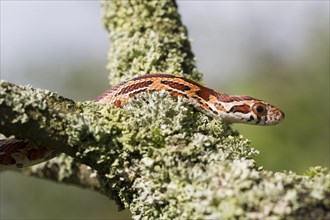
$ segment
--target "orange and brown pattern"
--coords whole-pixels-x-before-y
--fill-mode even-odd
[[[151,74],[147,75],[141,76],[120,84],[110,89],[97,98],[96,102],[112,104],[118,107],[122,107],[128,102],[130,98],[144,92],[152,92],[163,91],[167,92],[172,96],[176,98],[180,96],[187,99],[199,110],[211,116],[220,118],[224,121],[231,123],[241,123],[263,125],[273,125],[279,123],[284,117],[284,113],[274,106],[264,101],[248,96],[231,96],[225,93],[208,88],[188,79],[170,74]]]

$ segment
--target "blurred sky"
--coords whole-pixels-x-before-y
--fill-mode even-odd
[[[1,78],[19,84],[30,84],[36,87],[53,90],[66,97],[81,100],[92,99],[109,87],[107,82],[106,59],[109,46],[107,34],[101,24],[101,9],[99,1],[1,1]],[[243,90],[235,83],[245,78],[254,78],[253,72],[259,71],[254,65],[264,51],[274,55],[284,63],[294,62],[303,53],[307,51],[306,43],[310,38],[311,26],[320,26],[329,38],[329,1],[179,1],[178,4],[182,19],[188,30],[189,36],[192,40],[192,47],[197,59],[198,69],[204,73],[204,83],[212,88],[218,89],[225,88],[227,93],[244,94]],[[6,216],[13,217],[13,213],[17,213],[17,200],[21,194],[3,196],[3,192],[12,191],[1,178],[1,211],[7,210]],[[31,191],[38,195],[38,188],[22,188],[23,177],[6,174],[1,174],[3,178],[7,178],[13,187],[17,186],[21,189],[20,193]],[[25,216],[35,219],[37,210],[29,207],[30,213],[20,212]],[[57,202],[61,203],[61,198],[54,199],[54,194],[44,194],[54,200],[50,206]],[[312,165],[318,165],[318,161],[312,161],[302,169]],[[262,128],[246,128],[260,133]],[[81,196],[86,191],[75,191]],[[289,165],[280,169],[292,169]],[[39,218],[45,218],[50,216],[46,214]],[[53,188],[58,186],[45,183]],[[273,126],[273,131],[281,129]],[[102,203],[91,199],[95,204]],[[86,213],[85,219],[91,219]],[[278,102],[284,97],[277,97]],[[79,211],[65,210],[74,213]],[[252,134],[246,138],[254,138]],[[30,184],[35,185],[41,180]],[[58,192],[64,192],[62,187]],[[116,213],[113,218],[119,218]],[[249,88],[248,84],[243,88]],[[13,182],[19,182],[16,186]],[[104,208],[103,212],[109,212]],[[58,217],[54,213],[53,218]],[[292,138],[291,142],[297,141]],[[27,205],[23,203],[22,207]]]

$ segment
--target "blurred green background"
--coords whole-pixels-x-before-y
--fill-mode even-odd
[[[248,95],[269,101],[284,110],[286,114],[286,120],[278,126],[266,127],[243,125],[234,125],[235,129],[252,141],[252,146],[259,150],[260,154],[256,159],[258,164],[268,170],[276,171],[291,170],[301,174],[309,167],[319,165],[329,168],[329,1],[256,1],[252,2],[230,1],[183,1],[178,3],[183,22],[187,26],[199,69],[204,73],[204,83],[210,87],[232,94]],[[106,63],[107,51],[109,46],[107,34],[101,26],[101,10],[99,1],[25,1],[1,1],[1,78],[19,84],[30,84],[35,87],[53,90],[64,96],[77,100],[91,100],[109,87],[107,82]],[[119,212],[113,202],[97,193],[75,187],[57,184],[47,181],[23,176],[14,172],[1,172],[0,177],[0,219],[130,219],[129,211]]]

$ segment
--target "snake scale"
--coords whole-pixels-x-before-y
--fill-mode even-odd
[[[187,99],[196,109],[212,117],[218,118],[229,123],[241,123],[257,125],[273,125],[277,124],[284,119],[284,113],[279,109],[270,103],[248,96],[232,96],[203,86],[191,80],[181,77],[169,74],[150,74],[134,78],[128,81],[119,84],[111,88],[98,97],[94,102],[111,104],[117,107],[123,107],[133,97],[146,92],[156,92],[165,91],[175,98],[180,96]],[[28,140],[8,139],[0,140],[0,169],[16,168],[20,168],[42,162],[55,156],[56,152],[50,148],[44,147],[34,147]]]

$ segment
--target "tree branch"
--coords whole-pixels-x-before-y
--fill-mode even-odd
[[[258,152],[250,147],[249,142],[221,121],[211,118],[197,111],[183,99],[174,100],[162,93],[143,96],[133,100],[123,110],[100,104],[74,102],[50,92],[14,85],[1,80],[0,89],[0,114],[6,116],[0,118],[0,131],[5,134],[29,139],[40,145],[49,145],[59,151],[71,156],[95,170],[100,187],[94,187],[132,212],[133,218],[164,219],[180,218],[187,219],[247,219],[286,218],[329,219],[330,195],[330,177],[328,170],[318,167],[312,168],[302,177],[291,172],[285,173],[275,173],[256,167],[253,158]],[[174,1],[119,1],[104,1],[104,25],[111,32],[110,36],[113,42],[109,57],[110,61],[108,66],[112,83],[116,83],[125,78],[156,71],[180,74],[196,79],[201,78],[195,67],[186,31],[180,20]]]
[[[85,153],[96,152],[91,145],[95,142],[101,140],[108,142],[107,145],[111,145],[112,141],[112,136],[108,137],[108,133],[115,132],[121,132],[117,125],[125,114],[123,110],[102,104],[97,104],[90,102],[80,103],[59,96],[52,92],[29,87],[19,86],[4,81],[0,81],[0,114],[5,116],[0,119],[1,132],[7,136],[12,135],[20,139],[28,139],[32,141],[38,146],[50,146],[59,152],[64,153],[80,160],[86,164],[93,164],[93,168],[100,172],[105,169],[100,160],[105,152],[97,152],[94,159],[85,157]],[[101,125],[107,127],[100,130]]]
[[[43,163],[25,168],[21,171],[24,175],[35,176],[40,178],[44,178],[58,182],[76,185],[82,187],[88,188],[97,191],[101,192],[102,191],[100,179],[96,171],[90,167],[81,163],[69,156],[63,154],[55,158],[47,161]]]
[[[146,2],[140,1],[119,1],[103,1],[103,24],[110,34],[110,38],[112,45],[108,55],[109,59],[108,66],[110,84],[114,85],[131,78],[149,73],[169,73],[183,76],[197,81],[201,80],[201,74],[196,68],[194,55],[191,50],[186,28],[183,26],[174,0],[160,1],[150,1]]]

